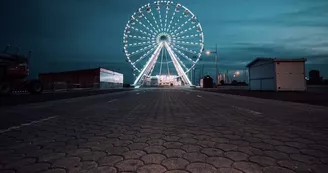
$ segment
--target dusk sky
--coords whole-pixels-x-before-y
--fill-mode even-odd
[[[124,73],[126,82],[132,82],[132,76],[131,65],[125,62],[122,39],[124,28],[131,15],[141,6],[152,1],[146,0],[0,0],[0,7],[0,46],[4,46],[8,43],[14,46],[18,45],[25,54],[29,49],[33,50],[31,67],[34,77],[37,73],[78,69],[101,66]],[[203,28],[205,39],[205,49],[212,49],[217,43],[220,55],[219,64],[220,71],[227,70],[243,70],[246,64],[257,57],[307,58],[307,69],[318,69],[324,77],[328,77],[328,0],[203,0],[180,0],[175,2],[181,3],[192,11],[198,18]],[[214,72],[213,62],[213,57],[203,56],[200,64],[205,63],[205,71]]]

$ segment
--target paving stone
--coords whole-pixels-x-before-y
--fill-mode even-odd
[[[271,166],[277,165],[276,164],[276,160],[275,160],[272,158],[264,156],[251,156],[249,159],[249,160],[258,164],[264,167]]]
[[[173,170],[178,169],[182,170],[190,163],[186,160],[181,158],[168,158],[170,159],[163,160],[162,165],[163,165],[169,170]]]
[[[187,170],[191,172],[192,173],[216,173],[217,171],[217,169],[211,165],[204,163],[192,163],[187,166]]]
[[[285,145],[291,147],[298,148],[299,149],[308,147],[307,146],[307,145],[302,143],[296,142],[285,142]]]
[[[107,149],[106,147],[106,151],[108,154],[117,155],[121,155],[126,152],[130,150],[126,147],[108,147]]]
[[[1,173],[15,173],[15,171],[13,170],[1,170],[0,169]]]
[[[64,157],[66,154],[64,153],[51,153],[44,155],[40,156],[39,161],[44,162],[51,162],[60,158]]]
[[[328,158],[323,158],[322,157],[321,162],[328,165]]]
[[[224,151],[233,151],[237,149],[238,147],[236,145],[230,144],[217,144],[216,147]]]
[[[223,155],[223,151],[219,149],[213,148],[205,148],[201,149],[201,151],[202,153],[207,155],[208,156],[214,157],[217,156],[221,156]]]
[[[129,160],[124,160],[120,162],[119,162],[115,165],[119,170],[119,172],[127,171],[134,172],[138,169],[137,168],[143,165],[143,162],[139,160],[133,159],[127,159]]]
[[[288,154],[292,154],[299,153],[299,150],[292,147],[284,146],[278,146],[274,148],[277,150]]]
[[[313,171],[316,173],[327,173],[328,167],[328,165],[317,165],[313,167]]]
[[[142,156],[141,160],[143,160],[145,164],[159,164],[165,159],[167,158],[164,155],[160,154],[148,154],[143,156]]]
[[[162,153],[169,158],[178,157],[182,157],[183,154],[186,153],[186,152],[180,149],[167,149],[162,152]]]
[[[117,163],[123,160],[123,157],[122,156],[118,156],[112,155],[110,156],[106,156],[99,159],[98,162],[99,166],[113,166]]]
[[[211,141],[218,143],[225,143],[223,144],[228,143],[229,143],[230,140],[226,138],[220,138],[214,137],[216,138],[211,138]]]
[[[295,172],[288,169],[276,166],[272,166],[264,168],[264,171],[262,172],[267,173],[295,173]]]
[[[302,149],[301,152],[302,153],[306,155],[313,156],[313,157],[317,157],[321,158],[328,157],[328,153],[320,151],[321,150],[306,149]]]
[[[119,139],[122,140],[132,140],[136,138],[138,138],[134,135],[122,135],[124,136],[120,136]]]
[[[98,170],[97,167],[97,163],[93,161],[83,161],[79,166],[72,168],[69,169],[69,172],[72,173],[90,172],[96,172]]]
[[[152,140],[148,140],[147,143],[151,146],[156,146],[163,145],[165,141],[161,139],[150,139]]]
[[[131,144],[134,143],[130,140],[120,140],[112,144],[116,147],[126,147]]]
[[[308,165],[304,163],[296,161],[288,160],[281,160],[283,161],[278,161],[278,164],[282,167],[284,167],[297,172],[309,172],[310,169],[311,171],[311,167]]]
[[[272,150],[273,148],[273,146],[272,145],[261,142],[262,143],[251,143],[250,145],[255,148],[262,150]]]
[[[232,165],[233,161],[229,159],[222,157],[208,157],[206,160],[206,162],[218,168],[226,167],[230,167]]]
[[[50,164],[46,163],[36,163],[28,165],[27,165],[20,168],[19,167],[19,172],[30,173],[41,172],[39,171],[47,170],[50,166]]]
[[[66,173],[66,170],[65,169],[57,168],[53,168],[55,169],[51,169],[40,172],[42,173]]]
[[[273,139],[264,139],[263,142],[269,144],[276,146],[277,145],[282,145],[285,144],[281,141],[280,141]]]
[[[127,147],[131,150],[141,150],[149,145],[146,143],[133,143],[131,144]]]
[[[216,143],[212,141],[199,141],[198,140],[197,145],[199,145],[203,147],[214,148],[216,145]]]
[[[247,154],[241,152],[237,152],[232,151],[228,152],[225,152],[224,154],[226,157],[231,159],[235,161],[240,161],[247,160],[248,156]]]
[[[181,150],[182,149],[187,152],[199,152],[200,151],[202,147],[197,145],[188,144],[186,145],[181,146]]]
[[[165,147],[169,149],[180,149],[183,144],[179,142],[166,142],[162,145]]]
[[[309,164],[319,163],[319,159],[315,158],[316,157],[309,156],[302,154],[291,154],[290,156],[292,160],[303,162]]]
[[[163,139],[167,141],[174,142],[175,141],[179,141],[180,139],[180,137],[179,136],[169,135],[167,137],[166,135]],[[180,140],[180,142],[181,142],[181,141]]]
[[[140,173],[162,173],[166,171],[166,168],[161,165],[157,164],[149,164],[151,165],[146,165],[142,166],[139,168],[138,168],[137,172]]]
[[[163,152],[166,148],[162,146],[149,146],[143,149],[148,153],[162,153],[162,150]]]
[[[185,144],[195,144],[199,141],[197,139],[191,138],[181,138],[179,141]]]
[[[71,168],[76,167],[80,165],[80,158],[76,157],[67,157],[63,158],[54,162],[53,162],[52,166],[54,167],[67,168]]]
[[[148,140],[148,138],[146,137],[140,137],[136,138],[132,141],[137,142],[146,143]]]
[[[141,150],[131,150],[133,151],[129,151],[123,154],[124,158],[127,159],[137,159],[147,154],[143,151]]]
[[[245,173],[262,173],[262,167],[259,166],[259,165],[249,162],[235,162],[234,164],[233,162],[233,167],[239,170],[244,172]]]
[[[117,173],[118,172],[116,168],[108,166],[101,166],[103,167],[98,167],[96,172],[99,173]]]
[[[83,161],[95,161],[102,157],[106,156],[106,154],[107,153],[98,151],[95,151],[91,152],[87,152],[80,155],[78,156],[81,157]]]
[[[186,153],[183,155],[183,159],[184,158],[190,162],[205,162],[205,161],[207,157],[206,155],[201,153],[196,152],[194,153]]]
[[[250,142],[243,140],[231,140],[230,143],[238,146],[249,146]]]
[[[242,172],[236,169],[232,168],[220,168],[219,171],[219,173],[242,173]]]
[[[180,170],[174,170],[170,171],[166,171],[165,173],[188,173],[188,172]]]
[[[264,151],[263,154],[267,156],[271,157],[278,160],[288,160],[290,159],[288,155],[285,153],[277,151]]]
[[[14,161],[10,163],[5,166],[6,169],[11,168],[20,168],[20,167],[32,164],[36,162],[36,159],[34,158],[24,158],[22,159],[21,159]],[[0,168],[1,170],[1,166]]]
[[[259,149],[251,147],[238,147],[238,148],[237,150],[241,152],[245,153],[249,155],[262,155],[263,153],[263,151]]]

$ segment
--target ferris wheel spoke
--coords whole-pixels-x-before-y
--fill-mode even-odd
[[[133,30],[139,33],[141,33],[148,36],[152,37],[152,34],[151,34],[147,32],[132,26],[130,27],[132,31]]]
[[[174,22],[174,24],[171,29],[173,30],[173,31],[177,29],[179,22],[180,24],[180,19],[181,21],[183,17],[182,14],[178,19],[177,17],[177,21]],[[173,33],[172,35],[174,35]]]
[[[167,31],[168,15],[169,11],[169,6],[167,6],[166,9],[165,16],[164,27],[164,31]]]
[[[182,41],[174,41],[172,42],[179,45],[194,46],[201,46],[199,45],[203,43],[200,43],[196,42]]]
[[[135,65],[139,62],[145,58],[150,54],[153,52],[155,52],[153,51],[157,48],[155,47],[153,47],[153,48],[149,50],[139,58],[135,61],[130,63],[132,63],[132,65]]]
[[[147,42],[143,42],[135,43],[125,44],[124,47],[133,47],[148,46],[156,44],[149,41]]]
[[[176,14],[176,12],[174,11],[170,20],[167,31],[169,32],[171,30],[171,26]]]
[[[158,29],[155,28],[155,27],[150,21],[144,14],[142,14],[144,18],[147,22],[153,29],[154,30],[154,34],[157,34],[158,33]]]
[[[130,53],[132,54],[129,54],[129,58],[136,55],[146,51],[152,48],[153,46],[154,45],[151,45],[144,47],[133,52]]]
[[[198,37],[201,35],[199,34],[193,34],[189,35],[184,35],[176,37],[175,40],[180,40],[178,41],[183,40],[184,40],[193,38]]]
[[[189,61],[193,63],[195,63],[195,61],[194,61],[182,52],[173,46],[170,46],[173,50]]]
[[[176,44],[174,44],[175,47],[186,52],[193,54],[197,54],[197,52],[193,50],[191,50],[187,48],[186,48],[183,46]]]
[[[143,41],[151,41],[152,38],[150,37],[141,36],[131,35],[125,35],[126,39],[127,38]]]
[[[153,34],[155,33],[153,30],[148,27],[143,23],[137,19],[135,20],[142,26]]]
[[[185,25],[193,19],[193,17],[190,18],[179,26],[179,27],[174,30],[173,33],[174,34],[181,30]]]
[[[196,28],[196,25],[193,26],[188,28],[177,33],[176,33],[172,35],[176,37],[181,35]]]
[[[161,10],[156,10],[158,11],[159,19],[160,27],[160,31],[163,31],[163,22],[161,12]]]
[[[157,30],[157,32],[160,32],[160,28],[154,14],[153,13],[152,11],[151,14],[155,24],[156,24]]]

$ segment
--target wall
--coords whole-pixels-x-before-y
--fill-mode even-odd
[[[268,62],[266,62],[260,61],[256,63],[249,68],[249,89],[252,90],[274,90],[276,89],[275,72],[275,68],[274,63],[270,61]]]
[[[104,69],[100,69],[100,74],[99,78],[100,84],[100,89],[115,88],[122,88],[123,86],[123,74],[122,74],[108,70]]]
[[[276,66],[277,86],[277,90],[280,91],[302,91],[306,90],[305,70],[304,62],[276,62]]]

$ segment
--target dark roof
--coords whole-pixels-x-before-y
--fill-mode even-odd
[[[304,58],[297,58],[289,59],[285,58],[287,59],[281,58],[264,58],[261,57],[257,58],[252,61],[248,64],[247,63],[246,67],[249,67],[260,61],[273,62],[304,62],[308,59]]]

